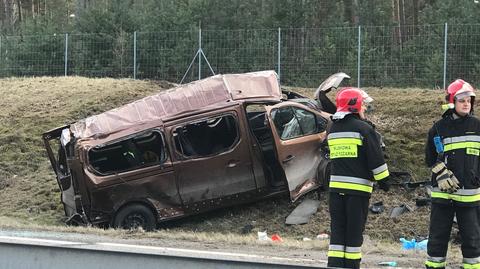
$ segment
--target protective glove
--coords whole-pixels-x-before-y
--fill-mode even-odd
[[[389,179],[388,177],[384,179],[379,181],[378,184],[379,188],[386,192],[388,192],[390,188],[391,184]]]
[[[441,191],[452,193],[459,189],[460,188],[458,179],[455,176],[451,171],[447,169],[446,165],[442,162],[436,162],[432,167],[432,172],[434,173],[437,184]]]
[[[451,171],[447,169],[446,172],[447,170],[448,177],[444,179],[437,180],[438,188],[439,186],[440,190],[450,193],[453,193],[459,189],[460,189],[460,184],[458,180],[455,176]]]
[[[444,162],[437,161],[432,167],[431,170],[435,175],[440,174],[438,173],[442,172],[447,169],[447,168]]]

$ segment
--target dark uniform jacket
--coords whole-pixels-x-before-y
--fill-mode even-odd
[[[329,132],[328,138],[328,142],[332,164],[329,188],[331,192],[346,193],[366,196],[370,196],[372,191],[374,182],[385,179],[389,176],[389,171],[384,159],[379,137],[372,126],[365,121],[360,119],[357,114],[349,114],[342,119],[334,120]]]
[[[460,182],[461,189],[452,194],[445,193],[439,190],[434,175],[432,175],[432,183],[433,187],[432,196],[432,202],[449,203],[453,202],[459,205],[469,206],[476,205],[480,205],[480,179],[479,175],[480,167],[480,120],[475,117],[468,115],[464,117],[460,117],[454,118],[453,110],[448,110],[439,121],[435,123],[428,133],[428,138],[426,146],[426,164],[430,167],[438,161],[443,161],[449,170],[451,170]],[[437,153],[434,141],[434,136],[439,136],[444,148],[444,154]]]

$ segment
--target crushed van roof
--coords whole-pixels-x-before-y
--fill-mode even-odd
[[[232,101],[259,98],[280,101],[282,96],[277,74],[273,71],[261,71],[241,74],[233,74],[217,75],[207,78],[179,86],[144,98],[100,114],[91,116],[81,120],[71,125],[70,129],[76,138],[83,139],[93,137],[99,135],[107,135],[140,124],[153,121],[163,121],[174,116],[189,112],[201,111],[208,107],[215,105],[223,105]]]

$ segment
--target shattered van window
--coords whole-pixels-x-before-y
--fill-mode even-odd
[[[272,116],[276,129],[282,140],[286,140],[307,135],[317,133],[316,119],[314,114],[306,110],[300,108],[294,107],[282,107],[277,109],[272,110]]]
[[[183,155],[189,157],[201,157],[220,153],[225,151],[234,146],[238,139],[238,132],[235,118],[231,115],[226,115],[219,117],[213,117],[206,120],[189,124],[176,128],[173,135],[174,137],[176,150]]]
[[[159,164],[164,162],[166,157],[162,140],[162,135],[156,131],[145,133],[111,144],[101,147],[92,148],[89,152],[89,163],[95,170],[102,174],[110,174],[116,172],[124,171],[147,166]]]
[[[295,117],[296,117],[298,121],[303,134],[304,135],[306,135],[316,133],[317,128],[316,125],[315,115],[312,113],[303,109],[298,108],[294,107],[293,110],[294,108]]]

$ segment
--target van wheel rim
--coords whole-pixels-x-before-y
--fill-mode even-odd
[[[131,229],[135,229],[146,226],[145,225],[146,221],[145,217],[141,214],[137,213],[133,213],[135,214],[131,214],[126,217],[123,223],[123,227],[126,228]]]

